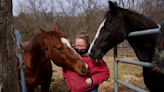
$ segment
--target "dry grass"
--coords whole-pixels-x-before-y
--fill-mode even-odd
[[[142,71],[142,67],[134,65],[125,64],[123,63],[119,63],[118,66],[119,66],[118,71],[118,79],[129,83],[133,83],[132,84],[144,89],[146,89],[146,88],[143,81]],[[111,75],[108,81],[104,82],[101,86],[100,85],[99,92],[114,92],[114,68],[113,57],[106,57],[108,56],[104,57],[104,60],[106,60],[109,68],[110,68],[111,73],[110,73]],[[119,92],[135,92],[121,85],[119,85]],[[133,60],[136,60],[136,58],[132,57],[127,59]],[[126,57],[119,57],[122,58],[128,58]]]
[[[125,64],[121,63],[119,63],[119,69],[118,76],[119,80],[123,80],[123,81],[131,83],[140,87],[141,88],[146,89],[146,88],[143,82],[142,71],[142,67],[134,65]],[[52,92],[68,92],[68,88],[67,88],[66,84],[62,75],[61,68],[57,67],[58,66],[53,65],[53,75],[51,88]],[[114,68],[113,65],[114,67],[113,61],[113,57],[109,57],[105,56],[104,59],[105,60],[107,64],[110,69],[110,76],[111,74],[110,78],[99,86],[99,92],[114,92],[114,79],[113,81],[114,75],[113,77],[114,73],[113,72]],[[119,92],[133,92],[133,91],[127,88],[126,88],[121,85],[119,85]],[[128,58],[133,60],[135,59],[136,61],[136,58]],[[120,58],[125,58],[123,57],[122,57]]]

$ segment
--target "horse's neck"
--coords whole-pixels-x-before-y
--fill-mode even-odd
[[[153,34],[152,35],[142,36],[130,37],[129,36],[128,41],[134,50],[134,52],[135,52],[137,57],[138,57],[139,60],[144,61],[152,61],[152,58],[154,54],[155,47],[156,45],[155,46],[156,43],[157,35]]]
[[[141,36],[131,37],[127,38],[129,42],[134,50],[135,53],[139,60],[145,61],[149,60],[147,61],[151,61],[154,54],[155,44],[156,46],[157,35],[155,34],[150,34],[152,35],[147,35]],[[140,14],[136,13],[132,13],[132,15],[128,17],[130,18],[127,20],[129,24],[128,24],[127,28],[129,28],[128,30],[132,32],[136,31],[140,31],[148,29],[158,28],[158,25],[151,19]]]
[[[31,58],[32,60],[32,55],[30,54],[29,49],[25,48],[24,53],[24,63],[26,67],[26,68],[31,69],[32,69],[32,63]]]
[[[138,13],[132,12],[128,13],[125,15],[128,16],[126,20],[127,26],[128,24],[127,28],[130,28],[127,30],[132,31],[140,31],[148,29],[158,28],[159,27],[157,23],[153,20],[150,18]]]
[[[38,69],[36,68],[39,67],[42,62],[43,60],[44,62],[44,56],[42,56],[40,55],[42,54],[32,50],[30,46],[29,47],[25,49],[25,58],[24,62],[26,66],[26,68],[34,70],[34,71]]]

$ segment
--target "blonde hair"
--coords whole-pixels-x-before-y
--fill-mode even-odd
[[[90,43],[89,39],[90,41],[88,33],[84,32],[80,32],[78,36],[75,38],[80,38],[85,40],[87,45],[91,44]]]

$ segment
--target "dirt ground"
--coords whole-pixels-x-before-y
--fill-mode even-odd
[[[131,83],[134,85],[138,85],[137,86],[146,90],[147,90],[143,82],[142,71],[142,67],[134,65],[131,65],[119,63],[118,77],[120,81],[121,80],[122,80],[126,82]],[[66,84],[62,75],[61,68],[56,66],[57,65],[53,65],[53,74],[51,86],[51,92],[68,92],[68,89]],[[113,75],[114,77],[113,69],[114,71],[113,65],[114,67],[113,61],[113,57],[109,57],[105,56],[104,59],[105,60],[107,64],[110,69],[110,78],[106,81],[102,83],[99,87],[99,92],[114,92],[114,79]],[[119,92],[135,92],[121,85],[119,85]],[[127,59],[136,60],[136,58],[135,58],[129,58]],[[126,57],[121,57],[124,58]]]

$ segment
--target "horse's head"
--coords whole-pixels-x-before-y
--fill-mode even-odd
[[[67,38],[64,37],[64,36],[57,26],[56,25],[52,31],[44,31],[44,30],[40,28],[41,31],[39,35],[42,37],[41,43],[41,47],[44,52],[45,52],[45,56],[51,59],[55,64],[64,68],[72,70],[76,72],[81,75],[82,75],[86,74],[87,70],[86,64],[82,61],[82,59],[79,54],[76,53],[76,52],[71,46]]]
[[[109,10],[106,15],[104,20],[103,21],[100,25],[97,32],[95,37],[91,44],[90,48],[89,49],[89,56],[90,54],[91,58],[96,59],[100,59],[106,54],[108,50],[115,46],[117,44],[124,40],[127,35],[127,33],[124,20],[124,16],[122,12],[119,7],[115,4],[113,2],[109,1]]]
[[[146,29],[157,26],[154,21],[150,20],[150,19],[145,17],[145,16],[138,13],[127,10],[117,6],[117,4],[110,1],[109,2],[109,10],[106,15],[104,20],[103,21],[100,25],[97,32],[95,37],[92,42],[88,51],[88,55],[89,54],[91,58],[96,59],[100,59],[106,54],[108,50],[125,40],[130,32],[143,30]]]

